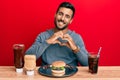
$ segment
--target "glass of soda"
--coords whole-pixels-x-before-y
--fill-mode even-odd
[[[97,57],[97,54],[90,54],[88,57],[89,70],[89,72],[94,74],[98,72],[98,63],[99,57]]]

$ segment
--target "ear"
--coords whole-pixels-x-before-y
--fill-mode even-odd
[[[70,25],[72,23],[73,19],[71,19],[70,21]]]

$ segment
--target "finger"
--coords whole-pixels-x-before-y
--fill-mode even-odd
[[[70,48],[69,44],[67,43],[61,43],[61,46],[65,46],[69,48]]]
[[[59,45],[63,46],[67,46],[67,44],[66,43],[62,43]]]
[[[68,38],[62,38],[62,40],[65,40],[69,42],[71,40]]]
[[[72,38],[69,34],[65,34],[64,36],[63,34],[63,38],[67,38],[72,39]]]
[[[60,38],[63,38],[63,35],[59,35]]]
[[[69,47],[73,47],[74,45],[73,41],[68,38],[63,38],[63,40],[67,40],[68,42]]]
[[[59,34],[63,35],[63,32],[61,31],[59,31]]]
[[[69,37],[70,35],[69,34],[65,34],[64,37]]]
[[[58,40],[56,40],[52,43],[56,44],[56,43],[60,44],[62,43]]]

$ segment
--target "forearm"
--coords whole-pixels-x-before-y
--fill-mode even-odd
[[[26,52],[26,54],[35,54],[37,59],[39,58],[49,45],[45,40],[44,42],[40,43],[39,42],[35,42]]]
[[[88,66],[88,53],[84,48],[80,48],[82,49],[79,49],[79,51],[75,53],[77,57],[78,60],[82,66]]]

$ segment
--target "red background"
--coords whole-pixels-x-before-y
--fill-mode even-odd
[[[0,3],[0,65],[4,65],[5,66],[9,65],[13,65],[13,54],[12,45],[16,43],[21,43],[25,44],[26,48],[27,49],[33,43],[35,39],[38,34],[39,33],[51,28],[54,27],[54,15],[58,6],[61,2],[66,0],[18,0],[1,0]],[[69,27],[70,29],[74,30],[82,36],[86,46],[87,50],[90,52],[98,51],[99,47],[102,46],[100,61],[99,65],[114,66],[114,65],[119,66],[120,66],[120,51],[119,53],[120,47],[120,35],[119,37],[120,31],[120,9],[119,0],[71,0],[67,0],[65,1],[70,1],[75,6],[76,10],[75,16],[73,22]]]

